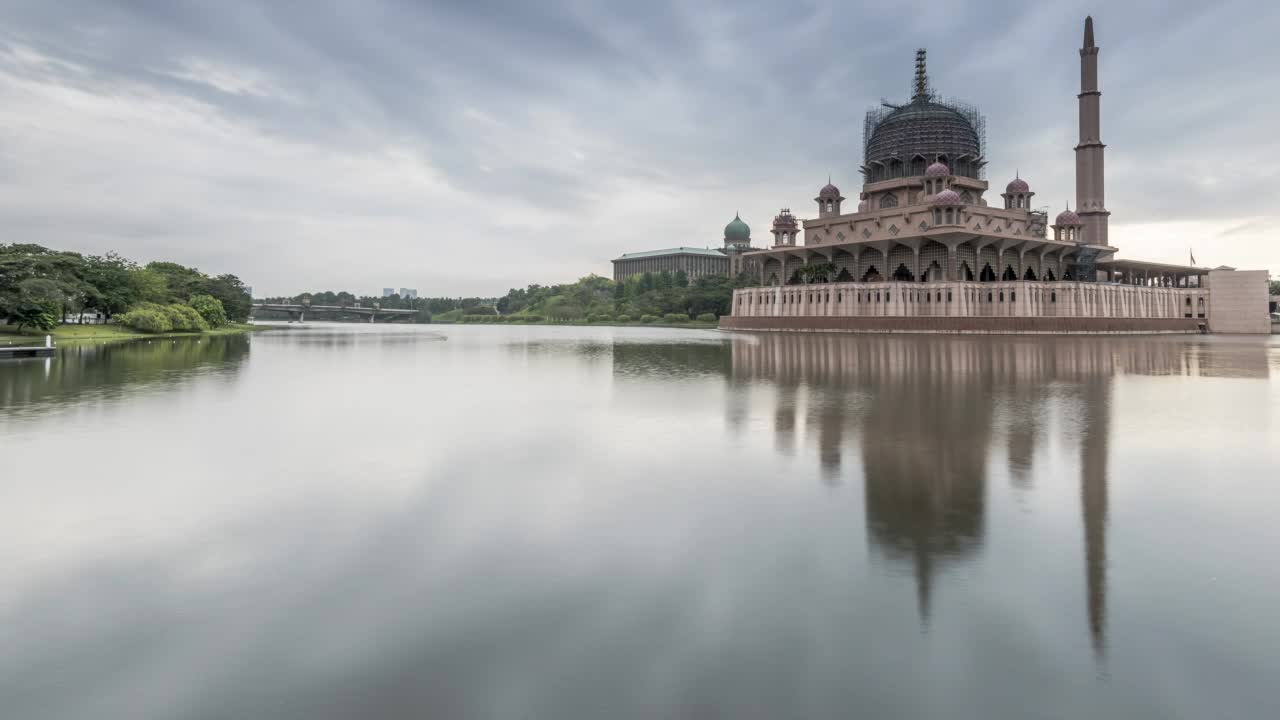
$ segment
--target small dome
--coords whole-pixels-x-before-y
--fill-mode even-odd
[[[738,214],[735,214],[735,218],[725,226],[724,233],[724,237],[726,241],[737,241],[746,242],[750,241],[750,229],[748,225],[739,218]]]
[[[1077,225],[1082,225],[1081,221],[1078,215],[1074,212],[1068,209],[1060,213],[1056,218],[1055,224],[1060,226]]]
[[[932,204],[937,205],[960,205],[962,202],[960,195],[953,190],[948,189],[934,195],[932,199]]]
[[[1027,182],[1018,177],[1008,183],[1006,190],[1007,193],[1025,193],[1029,192],[1029,186]]]
[[[869,205],[868,201],[864,199],[859,202],[857,209],[858,212],[865,212],[869,209]]]
[[[840,191],[837,187],[830,183],[829,183],[820,190],[818,198],[823,199],[829,199],[836,200],[841,199]]]
[[[925,171],[925,177],[944,177],[950,175],[950,170],[946,165],[940,162],[935,162],[927,167]]]

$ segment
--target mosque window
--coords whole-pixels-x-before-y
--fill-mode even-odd
[[[999,302],[1003,303],[1004,301],[1004,294],[1002,290],[999,294]]]
[[[827,200],[826,204],[826,208],[827,212],[829,212],[833,211],[833,201],[829,200]]]
[[[945,221],[948,225],[953,223],[953,210],[949,207],[945,212]]]
[[[882,208],[892,208],[898,206],[898,200],[895,194],[891,193],[887,193],[881,197],[879,206]]]
[[[973,204],[973,197],[971,193],[966,189],[965,191],[961,193],[961,201],[966,204]]]
[[[952,291],[948,289],[947,294],[947,302],[950,303],[952,302]]]
[[[1054,292],[1051,292],[1051,303],[1056,303],[1056,291],[1052,291]]]
[[[1016,299],[1016,291],[1011,291],[1010,294],[1010,301],[1015,303]]]

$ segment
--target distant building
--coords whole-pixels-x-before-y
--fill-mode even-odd
[[[382,290],[382,297],[387,298],[385,297],[390,297],[395,294],[395,288],[384,287]]]
[[[681,247],[659,250],[625,253],[612,261],[614,265],[614,280],[620,282],[633,274],[683,271],[690,280],[709,275],[735,275],[743,270],[741,254],[752,250],[749,226],[738,215],[725,227],[722,249]]]
[[[408,288],[399,288],[399,294],[402,299],[417,299],[418,295],[418,291],[416,289]]]

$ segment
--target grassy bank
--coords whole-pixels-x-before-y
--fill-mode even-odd
[[[202,333],[181,332],[145,333],[114,324],[108,325],[60,325],[53,332],[36,331],[28,329],[19,334],[13,326],[0,326],[0,346],[27,345],[42,345],[46,334],[52,335],[55,342],[60,344],[87,341],[100,342],[104,341],[146,338],[203,337],[269,330],[270,326],[242,324],[232,324]]]

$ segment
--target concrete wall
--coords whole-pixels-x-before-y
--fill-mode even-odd
[[[1211,299],[1208,321],[1209,330],[1214,333],[1269,334],[1271,328],[1267,313],[1268,295],[1268,273],[1262,270],[1252,271],[1222,271],[1216,270],[1209,273],[1208,285]]]

